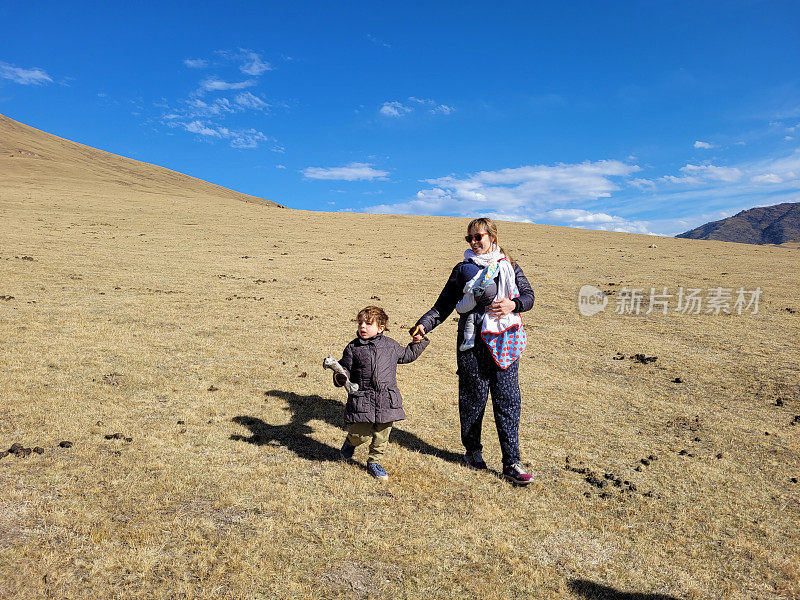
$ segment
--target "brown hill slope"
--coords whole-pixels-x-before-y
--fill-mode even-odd
[[[536,480],[526,489],[511,488],[496,477],[500,459],[491,408],[486,411],[483,440],[491,473],[461,469],[454,314],[430,334],[431,344],[419,360],[397,369],[408,419],[395,426],[385,462],[391,481],[381,486],[365,473],[366,448],[359,448],[352,464],[339,462],[345,397],[320,365],[353,338],[357,309],[376,302],[388,311],[392,338],[407,341],[406,328],[431,305],[464,249],[464,219],[309,212],[250,204],[212,194],[192,197],[79,179],[53,160],[62,177],[9,187],[0,175],[0,599],[42,598],[418,599],[539,598],[566,600],[597,598],[775,600],[800,597],[800,356],[797,352],[800,318],[797,290],[800,253],[788,248],[693,240],[653,237],[517,223],[499,223],[503,244],[518,260],[536,291],[536,306],[524,316],[529,342],[518,369],[523,402],[520,436],[522,456]],[[576,296],[586,283],[607,291],[608,307],[594,316],[580,316]],[[734,309],[738,288],[762,291],[757,309]],[[639,290],[642,310],[617,311],[625,288]],[[732,292],[726,311],[706,311],[717,287]],[[651,287],[663,302],[667,287],[670,309],[647,312]],[[15,443],[43,451],[24,456],[2,454]],[[674,310],[696,292],[694,310]]]
[[[717,221],[711,222],[676,236],[682,238],[724,241],[757,244],[781,244],[800,241],[800,202],[784,203],[767,207],[759,207],[743,211],[731,217]]]
[[[167,194],[177,197],[215,196],[274,206],[279,205],[268,200],[244,194],[171,170],[113,154],[55,136],[0,115],[0,193],[6,194],[27,189],[83,191],[95,194],[114,194],[121,191],[154,194]]]

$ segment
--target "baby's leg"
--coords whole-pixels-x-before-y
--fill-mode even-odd
[[[352,446],[355,447],[368,442],[372,441],[372,423],[352,423],[348,428],[347,442]]]
[[[476,327],[477,315],[473,313],[467,315],[463,334],[465,335],[462,343],[459,348],[460,351],[465,351],[474,347],[476,331]]]
[[[372,432],[368,458],[368,462],[380,462],[383,457],[388,446],[389,438],[393,423],[380,423],[370,424]]]

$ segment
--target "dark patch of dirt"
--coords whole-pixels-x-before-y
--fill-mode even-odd
[[[239,296],[238,294],[234,294],[231,296],[226,298],[227,302],[236,299],[241,300],[245,300],[262,301],[266,298],[262,297],[250,296]]]
[[[677,384],[684,383],[682,379],[679,377],[677,377],[672,380],[673,383],[679,383]]]
[[[14,296],[8,295],[0,295],[0,300],[7,301],[13,300],[14,298]]]
[[[62,441],[57,445],[62,448],[70,448],[73,446],[73,442],[64,440],[66,441]]]
[[[214,392],[219,390],[219,388],[212,384],[207,389],[207,391]]]
[[[565,463],[565,470],[580,474],[584,476],[584,481],[594,488],[601,490],[600,498],[606,498],[611,497],[609,490],[617,489],[620,494],[629,494],[638,492],[637,486],[628,480],[611,472],[602,472],[602,474],[582,465],[574,466],[570,463],[569,457],[567,457]],[[584,496],[590,496],[590,492],[585,492]]]
[[[657,356],[647,356],[641,352],[636,354],[629,357],[629,358],[639,363],[646,364],[657,361]]]

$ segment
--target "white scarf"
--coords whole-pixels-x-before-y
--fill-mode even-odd
[[[514,269],[508,259],[495,242],[490,252],[478,256],[470,249],[466,250],[464,254],[465,260],[469,260],[479,266],[485,267],[494,261],[498,261],[499,273],[498,289],[496,299],[505,299],[510,297],[513,293],[518,294]],[[512,312],[500,318],[491,317],[488,313],[484,314],[482,326],[482,332],[500,333],[512,327],[522,325],[522,320],[518,313]]]

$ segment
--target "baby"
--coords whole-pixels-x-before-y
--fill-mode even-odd
[[[456,310],[465,320],[463,335],[463,343],[458,347],[461,352],[474,348],[476,332],[480,330],[480,324],[483,318],[483,311],[471,312],[479,305],[483,308],[493,301],[497,292],[497,286],[494,280],[499,271],[498,262],[494,261],[482,269],[472,263],[467,263],[463,266],[477,271],[473,277],[468,280],[463,290],[465,296],[456,304]],[[467,276],[472,273],[468,271]]]
[[[357,313],[358,324],[357,337],[346,346],[339,363],[348,376],[334,370],[334,384],[338,387],[348,384],[348,397],[345,409],[345,422],[348,426],[348,434],[340,451],[341,457],[345,460],[351,459],[357,446],[370,441],[367,470],[372,476],[383,481],[388,480],[388,474],[379,462],[386,450],[392,425],[395,421],[405,419],[400,392],[397,385],[396,376],[397,365],[411,362],[417,359],[430,342],[426,340],[404,346],[384,334],[387,330],[388,316],[380,307],[368,306]]]

